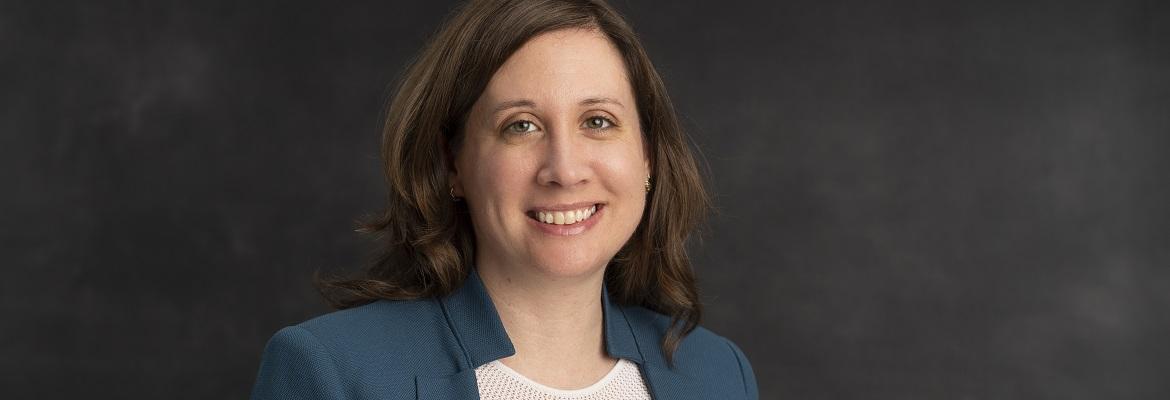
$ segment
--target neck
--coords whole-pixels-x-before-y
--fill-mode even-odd
[[[516,350],[516,355],[500,360],[514,369],[540,369],[545,368],[566,369],[565,360],[582,360],[581,368],[595,368],[599,364],[612,362],[604,347],[603,314],[601,296],[604,274],[604,267],[593,273],[571,277],[550,276],[530,267],[509,268],[490,264],[479,264],[478,270],[485,287]]]

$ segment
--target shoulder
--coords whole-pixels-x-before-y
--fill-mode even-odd
[[[415,374],[450,373],[457,365],[445,354],[457,352],[458,347],[446,324],[443,312],[434,298],[406,301],[378,301],[361,306],[329,313],[280,330],[268,342],[265,348],[253,398],[281,398],[281,392],[269,389],[288,389],[290,385],[297,385],[294,393],[317,393],[298,386],[323,387],[347,397],[354,395],[373,395],[385,397],[413,394]],[[380,393],[355,393],[376,388]],[[259,395],[270,392],[279,395]]]
[[[704,382],[704,386],[716,386],[729,392],[746,393],[748,398],[758,398],[758,389],[754,373],[747,357],[733,341],[717,334],[700,325],[684,337],[673,354],[673,366],[667,367],[684,376],[693,377]],[[670,317],[642,307],[624,307],[625,314],[638,339],[639,347],[649,364],[665,365],[665,355],[662,350],[661,343],[668,330],[670,323]]]
[[[316,317],[295,325],[330,345],[341,345],[362,346],[416,339],[434,329],[445,325],[443,314],[435,299],[419,299],[417,300],[397,301],[381,300],[360,306],[333,312]]]
[[[361,368],[375,365],[410,370],[426,367],[431,357],[458,346],[449,328],[441,307],[436,299],[420,299],[399,301],[382,300],[361,306],[329,313],[295,325],[312,335],[326,350],[335,355],[343,366]]]
[[[687,366],[691,364],[709,364],[713,363],[723,366],[738,366],[742,353],[736,345],[729,339],[719,335],[702,326],[698,326],[683,338],[674,354],[674,360],[681,366]],[[660,346],[647,346],[648,342],[659,343],[667,333],[670,325],[670,317],[666,315],[641,307],[624,307],[627,319],[639,340],[639,346],[641,350],[648,358],[653,359],[663,355]]]

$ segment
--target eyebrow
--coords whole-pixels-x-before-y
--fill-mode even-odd
[[[608,104],[613,104],[618,106],[624,108],[623,104],[615,99],[602,97],[596,97],[592,98],[588,98],[581,101],[578,105],[585,105]]]
[[[514,108],[535,108],[537,104],[533,101],[528,99],[522,99],[518,100],[513,100],[500,103],[493,109],[491,115],[496,116],[507,110]],[[624,108],[625,106],[620,102],[615,99],[604,97],[591,97],[582,100],[578,104],[582,106],[585,106],[601,104],[612,104]]]

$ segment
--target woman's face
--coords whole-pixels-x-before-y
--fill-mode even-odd
[[[554,277],[576,277],[600,272],[634,232],[642,216],[646,200],[644,183],[650,169],[634,98],[620,53],[602,33],[593,30],[567,29],[540,34],[525,44],[502,65],[472,108],[464,128],[465,138],[455,158],[456,170],[451,176],[456,194],[465,198],[470,211],[477,242],[477,263],[525,273],[536,273]]]

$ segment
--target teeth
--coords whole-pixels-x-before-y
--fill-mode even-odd
[[[559,211],[537,212],[536,219],[547,224],[565,225],[574,224],[589,218],[596,212],[596,205],[587,208],[565,212]]]

